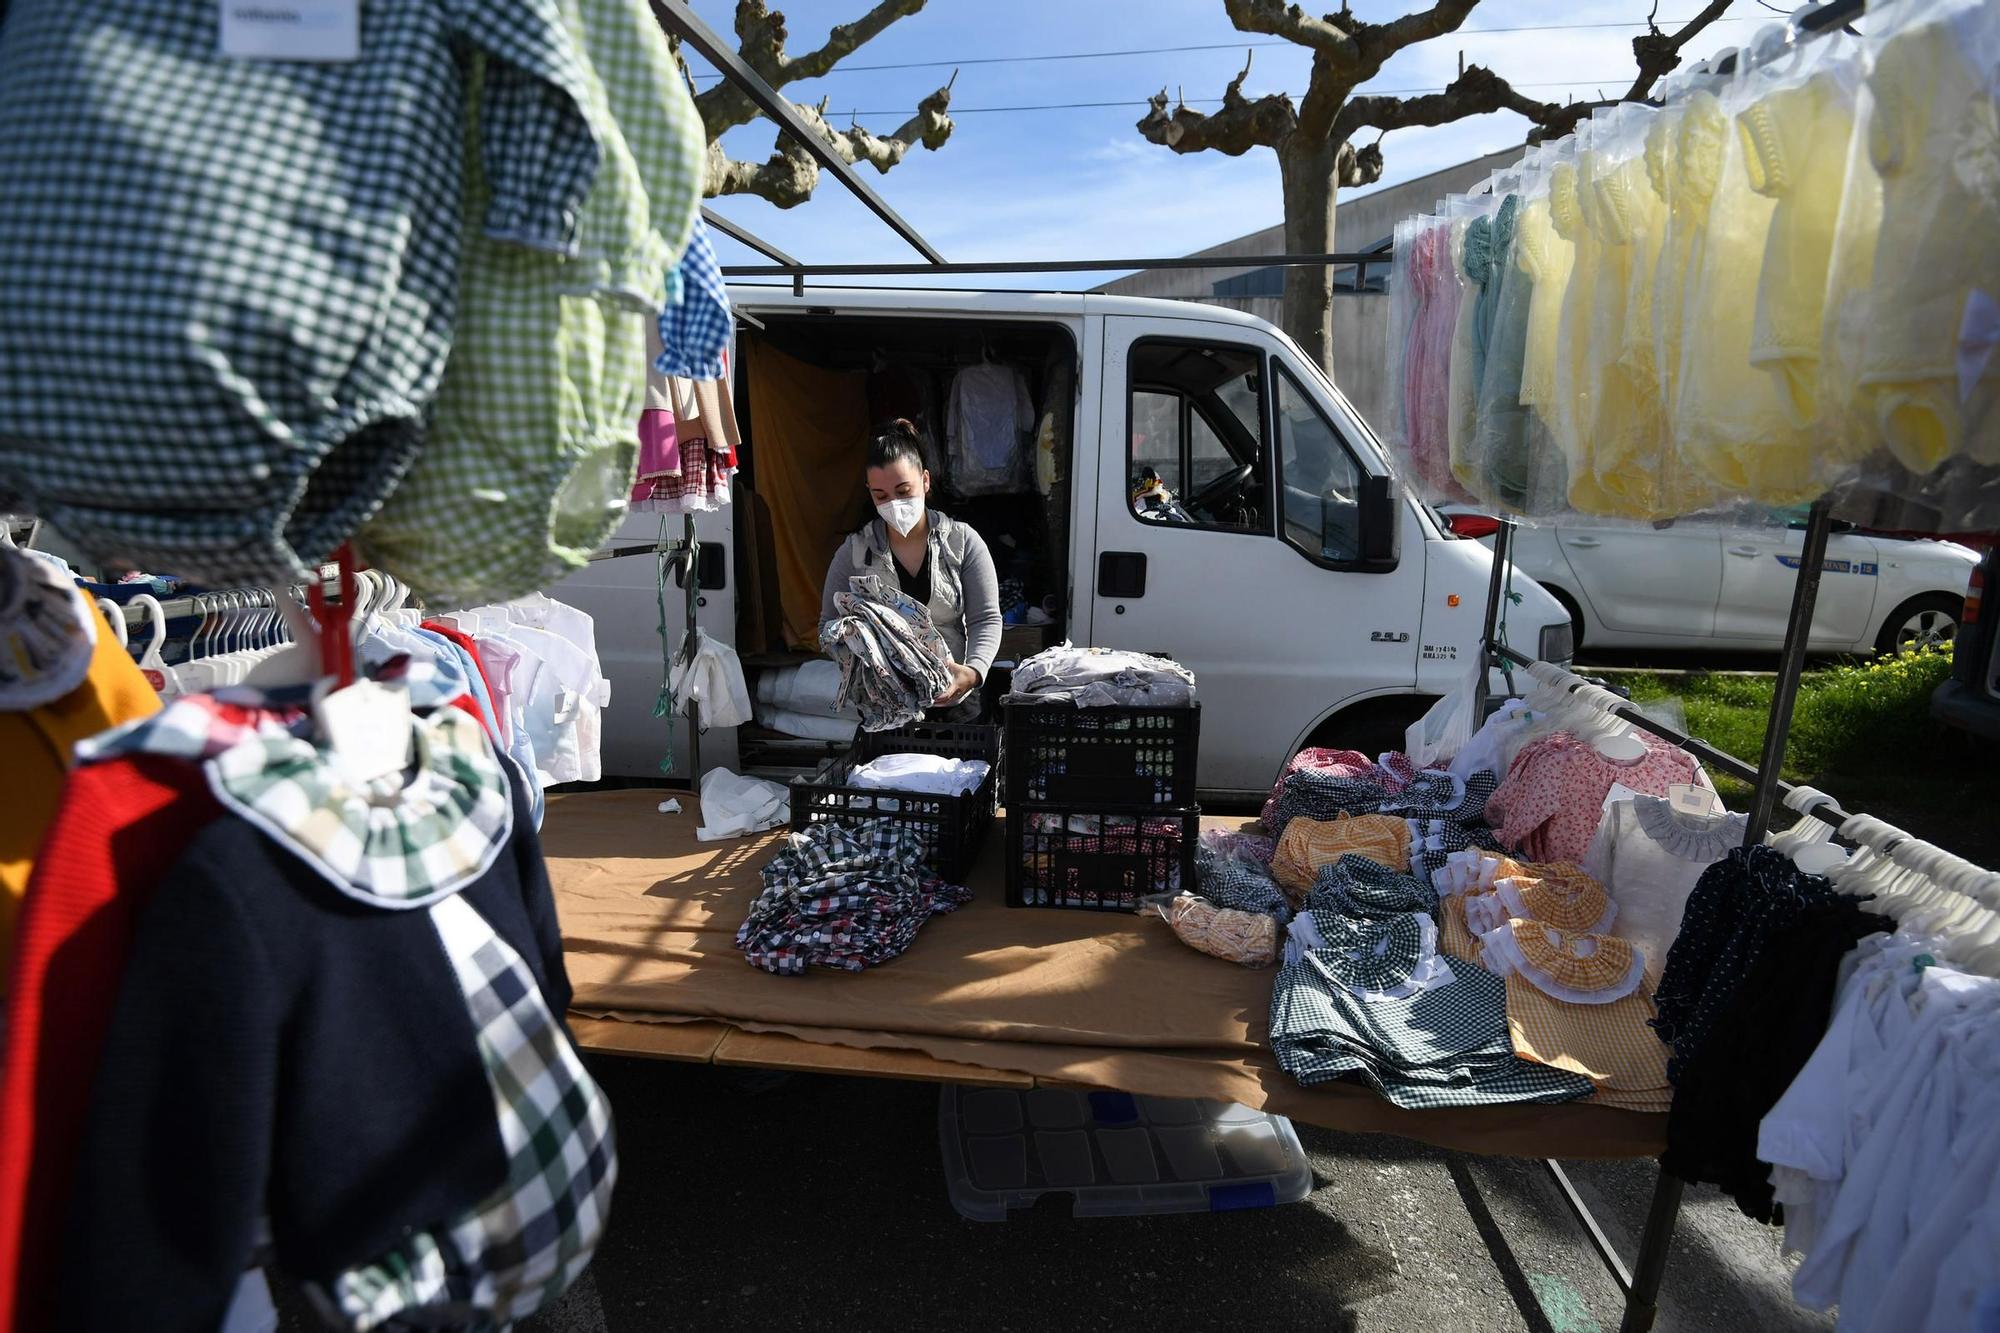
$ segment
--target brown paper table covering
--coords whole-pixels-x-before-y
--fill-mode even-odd
[[[733,941],[779,834],[712,844],[698,842],[699,803],[683,794],[681,814],[659,814],[660,790],[644,789],[552,797],[542,837],[560,919],[579,1037],[592,1050],[911,1078],[949,1075],[889,1053],[918,1052],[934,1061],[1047,1082],[1238,1102],[1336,1130],[1388,1133],[1477,1153],[1574,1158],[1656,1156],[1664,1147],[1665,1118],[1587,1104],[1408,1111],[1356,1085],[1301,1088],[1277,1067],[1266,1042],[1272,969],[1245,969],[1183,946],[1156,916],[1005,907],[1002,826],[991,830],[972,879],[973,903],[929,922],[903,957],[857,975],[818,969],[804,977],[776,977],[746,964]],[[698,1036],[656,1042],[612,1024],[699,1023]],[[757,1039],[791,1037],[814,1049]],[[1209,826],[1239,826],[1241,819],[1210,820]]]

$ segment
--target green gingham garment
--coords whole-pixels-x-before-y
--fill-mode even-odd
[[[439,607],[505,600],[549,585],[578,567],[610,536],[626,511],[637,457],[637,425],[644,406],[647,324],[664,298],[668,272],[686,245],[699,208],[706,148],[699,116],[646,0],[563,0],[563,13],[592,64],[585,107],[604,150],[604,163],[578,222],[578,256],[563,260],[472,237],[460,273],[461,314],[428,440],[409,474],[360,537],[363,555]],[[477,213],[487,182],[475,171],[469,183],[470,211]],[[470,136],[485,137],[475,110]]]
[[[462,236],[467,53],[484,58],[481,224],[514,243],[560,252],[576,245],[575,218],[598,171],[599,148],[583,113],[587,73],[555,1],[405,0],[361,5],[361,59],[344,63],[231,59],[219,54],[218,6],[141,0],[14,0],[0,34],[0,506],[48,517],[89,553],[222,584],[300,580],[374,511],[415,459],[453,337]]]
[[[1363,999],[1354,995],[1325,951],[1312,951],[1281,969],[1274,986],[1269,1040],[1280,1066],[1307,1087],[1346,1077],[1361,1080],[1397,1106],[1414,1109],[1570,1101],[1590,1095],[1592,1084],[1586,1077],[1521,1060],[1513,1052],[1506,1019],[1505,982],[1483,968],[1449,955],[1442,955],[1455,977],[1451,983],[1399,999]]]
[[[435,903],[485,872],[507,843],[513,825],[509,782],[480,723],[453,707],[413,723],[414,773],[397,772],[368,785],[349,781],[307,740],[281,733],[260,732],[205,761],[210,785],[221,802],[303,859],[342,893],[378,907],[420,908]]]
[[[393,1253],[343,1273],[315,1296],[337,1324],[359,1330],[382,1327],[500,1329],[551,1304],[586,1269],[606,1225],[617,1172],[610,1107],[545,1001],[526,963],[461,896],[438,901],[429,909],[473,1019],[508,1166],[508,1179],[491,1197],[447,1225],[410,1234]]]
[[[1415,912],[1435,916],[1438,906],[1436,894],[1424,883],[1358,853],[1346,853],[1335,863],[1322,869],[1307,897],[1306,906],[1367,918],[1380,918]]]

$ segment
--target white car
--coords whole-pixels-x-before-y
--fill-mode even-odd
[[[1684,519],[1656,529],[1638,525],[1592,525],[1586,520],[1515,529],[1513,554],[1518,567],[1566,605],[1574,623],[1577,648],[1776,650],[1784,641],[1803,543],[1802,523],[1792,514],[1772,510],[1759,525]],[[1828,544],[1809,646],[1820,653],[1868,653],[1952,641],[1978,553],[1952,542],[1889,538],[1838,525]],[[1496,521],[1479,513],[1446,511],[1453,530],[1490,544]]]

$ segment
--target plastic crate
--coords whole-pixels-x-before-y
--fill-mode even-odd
[[[924,840],[927,865],[948,882],[963,885],[995,817],[999,784],[1000,735],[998,727],[981,724],[922,723],[880,733],[861,732],[845,757],[824,762],[814,774],[791,782],[790,827],[795,831],[821,820],[863,821],[881,819],[917,826]],[[854,769],[886,754],[916,753],[986,761],[990,770],[976,791],[962,795],[851,787],[848,782]]]
[[[1026,805],[1007,806],[1008,851],[1007,896],[1011,907],[1043,907],[1132,912],[1147,895],[1172,892],[1196,884],[1195,855],[1199,837],[1200,808],[1165,809]]]
[[[1005,705],[1008,768],[1006,804],[1032,803],[1181,807],[1195,803],[1201,706],[1078,708],[1063,702],[1040,703],[1009,699]]]
[[[1294,1128],[1285,1118],[1224,1102],[1051,1089],[1023,1091],[945,1087],[941,1095],[939,1122],[943,1167],[954,1209],[971,1221],[999,1222],[1049,1196],[1069,1196],[1073,1217],[1124,1217],[1171,1213],[1232,1211],[1298,1202],[1312,1191],[1312,1171]]]

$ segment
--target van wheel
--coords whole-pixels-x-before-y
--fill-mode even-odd
[[[1308,739],[1307,746],[1354,750],[1372,759],[1386,752],[1402,751],[1409,726],[1428,711],[1438,701],[1434,695],[1403,695],[1366,701],[1344,710],[1320,725]]]
[[[1575,598],[1561,588],[1544,582],[1543,587],[1563,608],[1569,617],[1572,627],[1572,654],[1580,651],[1584,643],[1585,626],[1579,603]]]
[[[1953,643],[1963,611],[1963,599],[1949,594],[1931,593],[1912,598],[1894,611],[1884,623],[1878,635],[1876,649],[1879,654],[1888,655],[1902,651],[1933,647],[1947,647]]]

